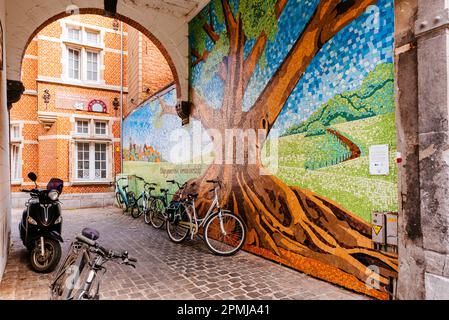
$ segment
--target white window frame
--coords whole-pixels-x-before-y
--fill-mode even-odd
[[[63,39],[62,43],[63,55],[62,60],[63,68],[62,79],[70,83],[79,84],[88,84],[92,85],[105,84],[104,73],[104,51],[105,47],[104,40],[104,31],[90,26],[78,25],[72,22],[62,23],[63,33]],[[70,77],[69,62],[69,50],[77,50],[80,52],[79,71],[79,78],[74,78]],[[97,80],[88,80],[87,59],[88,52],[97,53],[97,68],[96,72],[97,76]],[[80,30],[80,41],[74,40],[69,37],[69,28],[78,29]],[[95,43],[87,40],[87,33],[97,33],[97,42]]]
[[[101,44],[102,37],[101,36],[101,31],[90,28],[84,28],[85,41],[83,42],[87,45],[91,45],[100,46]],[[94,42],[88,39],[88,34],[95,34],[97,37],[96,41]]]
[[[108,184],[112,182],[113,172],[115,167],[114,162],[114,137],[111,135],[113,122],[109,119],[105,118],[95,118],[73,117],[71,121],[73,123],[71,156],[69,157],[73,160],[73,164],[71,167],[71,182],[75,185],[89,185]],[[78,143],[85,143],[89,144],[89,178],[78,178]],[[101,144],[106,146],[106,178],[95,179],[95,167],[96,163],[95,156],[95,144]],[[78,134],[77,131],[78,122],[89,122],[89,134]],[[104,123],[106,126],[106,134],[96,134],[96,123]]]
[[[83,40],[83,31],[82,27],[70,24],[67,24],[65,28],[65,38],[69,41],[77,43],[81,43]],[[70,30],[78,30],[79,32],[79,38],[77,39],[72,38],[70,35]]]
[[[101,67],[100,69],[101,59],[101,52],[99,52],[95,50],[84,49],[85,59],[85,64],[86,68],[85,69],[84,78],[86,82],[99,83],[100,81],[100,75]],[[97,79],[88,79],[88,54],[91,53],[92,53],[97,55],[96,68]]]
[[[99,181],[107,180],[108,176],[108,169],[109,165],[108,160],[108,145],[105,143],[94,142],[96,143],[93,143],[94,154],[93,152],[94,157],[93,162],[94,167],[93,168],[93,174],[94,180],[101,180]],[[103,163],[105,164],[105,168],[104,169],[100,168],[100,176],[102,171],[106,172],[105,173],[105,177],[96,178],[96,168],[97,162]],[[97,150],[96,147],[98,146],[102,146],[106,147],[104,148],[105,160],[101,159],[97,160],[96,158],[97,154]],[[100,152],[104,152],[101,149]]]
[[[112,142],[113,138],[112,133],[112,122],[108,119],[88,118],[78,117],[74,117],[72,121],[73,122],[72,133],[73,138],[79,138],[98,139]],[[78,133],[78,122],[88,122],[88,133]],[[101,123],[105,124],[105,134],[97,134],[96,129],[96,123]]]
[[[98,183],[110,183],[111,181],[112,172],[111,171],[113,166],[111,164],[111,143],[107,141],[90,141],[76,140],[75,143],[75,158],[73,180],[74,182],[95,184]],[[79,160],[78,155],[78,144],[89,144],[89,178],[79,178],[78,163]],[[96,164],[96,145],[103,145],[107,148],[105,148],[106,159],[104,160],[106,165],[106,177],[97,179],[95,178]]]
[[[22,139],[22,132],[20,124],[11,124],[10,127],[11,137],[11,141],[21,141]],[[16,130],[17,128],[17,136],[14,135],[14,133]]]
[[[23,163],[22,157],[23,149],[23,124],[13,123],[10,126],[11,141],[10,146],[10,154],[11,176],[11,185],[21,185],[23,182],[23,175],[22,171]],[[13,148],[17,148],[17,159],[13,158]],[[16,128],[17,130],[18,136],[14,136],[13,133]],[[15,164],[15,159],[17,162]],[[17,176],[14,174],[17,173]],[[17,172],[14,171],[17,170]]]
[[[83,52],[81,48],[79,48],[70,46],[68,47],[67,48],[67,65],[66,63],[67,69],[67,78],[73,81],[81,81],[83,77],[82,78],[83,70],[82,64],[83,60]],[[72,51],[76,51],[79,53],[78,66],[78,78],[71,77],[70,72],[70,53],[71,49]]]
[[[77,119],[75,122],[75,134],[79,136],[89,136],[91,133],[91,125],[90,120],[86,119]],[[87,133],[82,132],[78,132],[78,124],[80,123],[87,123],[87,127],[88,131]]]
[[[94,132],[92,133],[96,136],[102,136],[100,137],[108,136],[109,134],[109,123],[106,121],[100,121],[96,120],[95,122],[94,120],[94,128],[93,126]],[[104,124],[105,126],[105,133],[97,133],[97,124]]]
[[[75,176],[77,180],[86,180],[90,180],[91,172],[91,150],[90,143],[88,142],[80,141],[75,144],[76,159],[75,164]],[[80,170],[78,166],[79,162],[79,145],[82,145],[80,144],[87,145],[88,147],[88,158],[89,156],[88,162],[87,160],[89,166],[89,176],[87,179],[85,178],[80,178],[79,175],[79,170]],[[82,160],[85,162],[87,161],[84,159]]]

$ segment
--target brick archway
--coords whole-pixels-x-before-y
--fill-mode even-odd
[[[152,41],[159,50],[166,60],[168,64],[173,75],[174,80],[176,85],[178,98],[182,98],[182,93],[179,75],[174,62],[171,57],[167,50],[164,46],[148,29],[144,27],[140,24],[132,19],[120,14],[117,14],[112,17],[123,22],[130,26],[139,31]],[[21,60],[22,61],[28,46],[36,35],[47,26],[52,23],[59,20],[64,18],[70,16],[71,14],[67,12],[63,12],[48,19],[35,30],[28,39],[22,53]],[[96,15],[105,16],[105,10],[96,8],[85,8],[80,10],[75,14],[92,14]]]
[[[210,0],[189,0],[182,7],[168,2],[155,3],[144,0],[134,0],[132,1],[118,1],[115,17],[132,26],[154,41],[166,58],[170,65],[178,88],[178,96],[183,100],[188,100],[189,61],[188,44],[188,23]],[[106,11],[104,9],[105,2],[101,0],[72,0],[67,2],[58,0],[42,0],[38,2],[31,0],[23,0],[19,1],[8,1],[5,8],[8,13],[4,26],[6,34],[6,65],[7,79],[16,82],[21,80],[21,67],[24,51],[31,37],[43,27],[54,20],[70,15],[72,10],[76,13],[88,13],[104,15]]]

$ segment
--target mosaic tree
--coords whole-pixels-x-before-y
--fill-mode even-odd
[[[206,129],[214,129],[224,134],[227,129],[263,130],[269,133],[306,69],[320,49],[341,30],[365,12],[369,6],[375,4],[376,0],[322,0],[298,39],[252,107],[246,111],[244,107],[244,95],[257,67],[266,63],[265,53],[267,44],[277,34],[278,22],[289,0],[239,0],[238,7],[235,0],[214,0],[190,26],[194,39],[191,53],[193,67],[203,64],[205,82],[217,75],[221,79],[224,89],[224,98],[220,106],[211,105],[191,86],[190,95],[195,107],[193,117],[200,121]],[[191,189],[200,192],[200,199],[210,199],[209,187],[204,180],[218,178],[225,182],[221,197],[228,208],[244,217],[249,229],[248,246],[260,248],[273,255],[291,261],[294,256],[313,259],[353,277],[360,283],[365,283],[372,274],[367,270],[367,266],[376,265],[381,271],[380,284],[385,287],[389,281],[388,277],[395,275],[398,266],[395,256],[371,250],[371,226],[331,201],[298,187],[289,187],[272,175],[259,175],[263,167],[259,157],[256,164],[211,165],[203,177],[189,182]],[[249,40],[254,43],[249,53],[244,50]],[[265,142],[259,140],[258,149],[259,155]],[[174,112],[169,106],[163,105],[164,112]],[[201,201],[200,208],[207,206],[207,201]],[[224,148],[221,144],[215,148]]]

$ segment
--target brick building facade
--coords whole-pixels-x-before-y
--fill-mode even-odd
[[[28,188],[34,184],[27,177],[28,171],[37,173],[39,186],[44,186],[53,177],[62,178],[65,183],[63,201],[65,208],[112,206],[114,199],[114,176],[121,171],[121,139],[120,102],[123,101],[123,112],[126,116],[135,105],[128,105],[128,78],[132,76],[132,94],[139,99],[144,87],[149,88],[148,93],[163,87],[174,81],[166,61],[155,45],[138,31],[116,20],[95,15],[79,15],[58,20],[43,28],[30,43],[23,58],[22,79],[26,90],[20,101],[13,105],[10,114],[11,152],[13,207],[21,207],[28,196],[19,192],[21,188]],[[130,35],[139,40],[127,45]],[[132,64],[127,62],[132,52]],[[144,65],[144,61],[151,61],[151,65]]]
[[[174,83],[174,78],[169,65],[156,45],[152,41],[137,30],[133,28],[129,28],[128,33],[129,52],[128,57],[128,86],[129,90],[127,108],[123,111],[126,117],[130,112],[157,93]]]

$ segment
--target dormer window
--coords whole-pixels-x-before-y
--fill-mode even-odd
[[[63,40],[65,47],[64,59],[65,59],[63,78],[81,83],[85,82],[92,83],[102,82],[103,75],[101,71],[103,60],[103,55],[102,51],[104,47],[101,31],[81,26],[66,25]]]
[[[90,30],[86,30],[86,42],[89,44],[98,45],[100,42],[100,33],[96,31]]]
[[[73,41],[80,42],[81,40],[81,28],[79,28],[70,26],[68,27],[67,28],[67,33],[68,39],[72,40]]]

